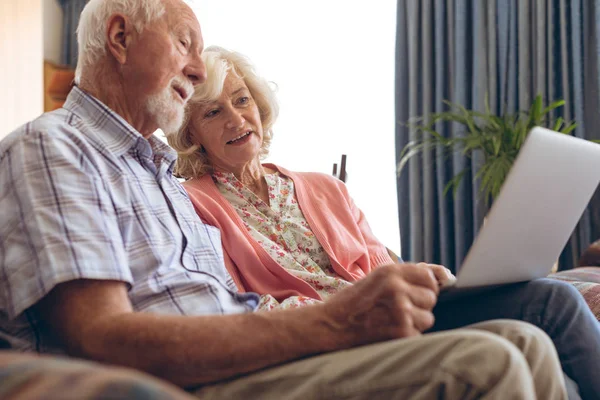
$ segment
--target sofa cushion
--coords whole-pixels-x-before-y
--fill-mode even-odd
[[[582,267],[564,271],[549,275],[549,277],[569,282],[578,289],[583,296],[596,318],[600,320],[600,267]]]

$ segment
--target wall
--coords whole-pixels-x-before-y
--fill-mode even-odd
[[[44,59],[57,64],[61,64],[61,46],[62,38],[63,16],[63,12],[57,0],[42,0],[43,16],[43,49]]]
[[[43,107],[43,51],[42,28],[42,4],[40,0],[0,0],[0,139],[25,122],[41,114]]]

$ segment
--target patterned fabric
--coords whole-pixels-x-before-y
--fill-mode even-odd
[[[237,294],[235,285],[224,267],[219,229],[201,223],[183,188],[171,174],[176,156],[173,150],[154,137],[146,140],[125,121],[96,99],[74,87],[63,108],[44,115],[14,132],[0,143],[0,317],[0,335],[8,339],[14,349],[60,352],[61,348],[40,330],[36,318],[28,309],[59,283],[76,279],[118,280],[130,284],[129,296],[135,311],[187,315],[242,313],[255,310],[259,299],[255,294]]]
[[[581,267],[573,269],[562,271],[548,276],[550,277],[567,281],[576,281],[585,282],[596,283],[600,284],[600,267]]]
[[[253,192],[246,187],[231,173],[214,172],[213,177],[219,190],[237,212],[251,236],[264,248],[275,261],[290,273],[311,285],[323,299],[351,284],[344,280],[333,270],[329,257],[313,233],[301,210],[295,197],[293,180],[277,172],[265,176],[268,187],[269,204],[267,204]],[[279,303],[272,295],[264,294],[261,298],[260,309],[267,310],[275,308],[283,308],[298,307],[318,301],[305,296],[292,296]]]
[[[5,400],[18,399],[49,399],[98,400],[102,399],[123,400],[179,400],[194,399],[195,397],[168,383],[152,377],[146,374],[128,369],[102,365],[73,359],[53,357],[42,357],[29,354],[21,354],[13,352],[0,352],[0,398]]]
[[[375,237],[364,215],[354,202],[344,183],[328,174],[309,172],[294,172],[273,164],[263,164],[267,168],[276,170],[293,181],[298,204],[317,239],[328,254],[332,267],[338,275],[348,282],[352,282],[362,279],[376,267],[393,262],[385,246]],[[200,177],[188,180],[183,184],[199,216],[204,222],[217,227],[221,230],[225,265],[237,285],[243,290],[264,294],[270,294],[281,302],[291,296],[304,296],[316,299],[322,298],[313,287],[290,273],[275,261],[259,243],[251,237],[239,215],[226,198],[222,195],[210,174],[206,174]],[[371,188],[375,194],[377,188]]]
[[[583,296],[594,315],[600,320],[600,267],[581,267],[570,270],[562,271],[558,273],[549,275],[549,277],[569,282],[578,289],[578,290]]]

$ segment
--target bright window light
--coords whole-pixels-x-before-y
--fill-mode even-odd
[[[339,163],[342,153],[347,155],[348,188],[357,205],[362,209],[378,239],[396,253],[400,254],[396,189],[394,137],[395,128],[394,103],[394,81],[396,0],[361,1],[347,0],[309,0],[297,1],[273,0],[195,0],[193,7],[200,21],[206,46],[217,45],[243,53],[252,60],[261,74],[277,85],[280,105],[280,117],[274,127],[274,138],[268,160],[292,170],[331,173],[333,163]]]

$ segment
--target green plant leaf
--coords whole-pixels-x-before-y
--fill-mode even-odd
[[[563,100],[557,100],[555,101],[549,105],[543,110],[543,114],[546,114],[555,109],[565,105],[565,101]]]
[[[421,143],[414,141],[408,143],[403,149],[401,153],[400,160],[397,167],[397,174],[400,175],[405,166],[411,158],[419,153],[426,147],[428,143]]]
[[[557,118],[557,119],[553,129],[555,131],[560,131],[564,121],[565,120],[561,117]]]
[[[561,131],[562,133],[569,134],[578,126],[576,123],[571,123],[564,127]]]
[[[535,98],[530,111],[530,120],[533,124],[538,125],[541,117],[543,104],[542,105],[543,100],[541,95],[537,95]]]
[[[408,125],[411,129],[411,142],[402,150],[398,169],[399,173],[409,160],[419,153],[433,148],[442,149],[446,156],[453,154],[460,154],[468,158],[479,152],[483,155],[483,162],[473,176],[480,184],[480,196],[486,200],[495,198],[498,194],[514,160],[532,128],[536,126],[544,126],[569,135],[577,126],[575,122],[566,123],[562,117],[552,118],[552,111],[565,105],[564,100],[557,100],[544,107],[542,94],[538,94],[533,100],[529,108],[512,113],[506,112],[501,115],[495,115],[490,111],[487,95],[484,99],[484,112],[470,110],[459,104],[444,100],[447,110],[410,119]],[[467,171],[463,170],[450,179],[444,190],[444,195],[452,188],[454,193]],[[453,132],[452,137],[446,137],[436,130],[450,127]]]
[[[452,190],[453,194],[454,197],[455,195],[460,183],[468,170],[468,168],[465,168],[460,172],[453,177],[446,185],[443,191],[443,196],[445,197],[450,189]]]

